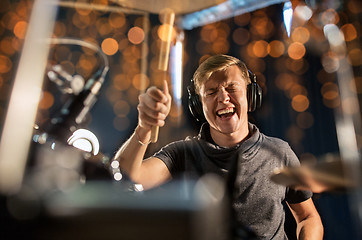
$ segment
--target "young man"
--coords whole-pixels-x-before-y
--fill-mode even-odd
[[[190,173],[200,176],[207,173],[215,173],[223,177],[227,182],[233,174],[231,196],[233,209],[236,223],[240,226],[245,226],[252,230],[260,239],[286,239],[284,228],[285,215],[282,202],[286,201],[296,220],[298,239],[323,239],[323,227],[318,213],[315,208],[311,197],[313,193],[305,191],[297,191],[272,183],[269,178],[273,170],[285,166],[294,166],[299,164],[298,159],[287,143],[279,139],[266,136],[260,132],[256,126],[248,122],[248,110],[247,87],[250,83],[249,74],[245,64],[238,59],[225,55],[216,55],[207,59],[199,66],[194,75],[195,91],[199,96],[206,121],[202,126],[199,135],[185,140],[170,143],[148,159],[143,160],[146,149],[151,136],[151,127],[156,126],[163,126],[170,110],[171,98],[165,81],[163,92],[155,87],[149,88],[144,94],[139,95],[139,122],[133,134],[124,144],[117,153],[115,157],[120,163],[121,168],[134,182],[142,184],[146,188],[151,188],[159,185],[183,173]]]

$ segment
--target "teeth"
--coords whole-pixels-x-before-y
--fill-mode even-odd
[[[218,111],[217,114],[220,115],[224,114],[231,113],[233,112],[233,108],[226,108],[228,109],[223,109]]]

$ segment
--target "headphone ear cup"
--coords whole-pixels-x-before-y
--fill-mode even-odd
[[[203,111],[202,103],[201,103],[199,95],[197,94],[196,93],[193,80],[191,80],[191,85],[187,87],[188,93],[188,103],[189,109],[191,113],[195,118],[197,121],[202,122],[206,121]]]
[[[256,108],[260,108],[261,107],[262,99],[262,89],[257,83],[256,86]]]
[[[254,84],[253,82],[249,84],[247,88],[247,95],[248,107],[248,111],[251,112],[255,111],[256,107],[256,91],[255,82]]]
[[[260,86],[256,83],[256,77],[249,69],[249,75],[251,82],[247,87],[247,93],[248,107],[248,111],[251,112],[255,111],[255,110],[261,106],[262,98],[262,90]]]

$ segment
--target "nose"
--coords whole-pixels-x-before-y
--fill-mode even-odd
[[[220,88],[222,89],[219,89],[218,94],[218,101],[224,103],[226,103],[230,101],[230,97],[228,92],[224,89]]]

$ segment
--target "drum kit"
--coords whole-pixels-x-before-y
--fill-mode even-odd
[[[359,181],[354,178],[352,174],[348,174],[346,167],[341,158],[334,154],[327,154],[314,163],[309,163],[296,167],[288,167],[275,169],[270,178],[273,182],[298,190],[309,190],[315,193],[330,192],[343,192],[355,189],[359,186]]]

